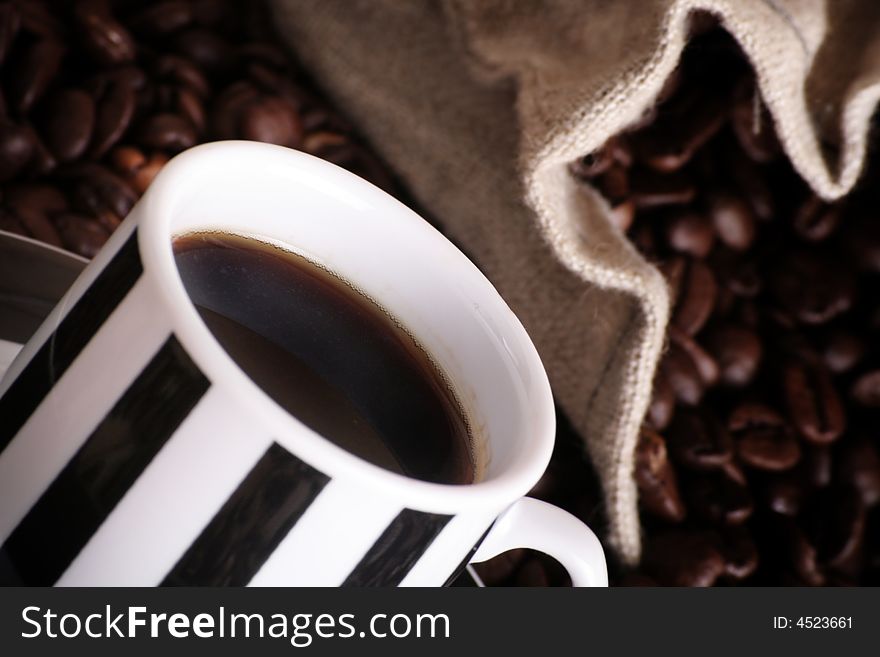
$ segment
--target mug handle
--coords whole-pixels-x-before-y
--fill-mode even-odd
[[[518,548],[531,548],[545,553],[557,559],[568,572],[575,587],[608,587],[607,566],[603,549],[594,532],[576,517],[560,508],[530,497],[522,497],[498,518],[471,559],[472,563],[488,560],[508,550]]]

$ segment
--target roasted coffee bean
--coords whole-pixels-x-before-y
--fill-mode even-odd
[[[12,73],[8,88],[10,105],[21,113],[26,113],[42,96],[57,73],[59,69],[65,50],[64,46],[58,42],[46,39],[31,43]]]
[[[649,537],[646,543],[642,567],[662,585],[699,587],[712,586],[725,571],[725,560],[719,547],[720,539],[714,532],[682,529],[668,531]]]
[[[206,113],[202,102],[196,93],[185,87],[180,87],[175,90],[175,96],[174,105],[178,113],[190,123],[195,129],[198,134],[204,133],[207,121]]]
[[[701,214],[693,211],[676,212],[667,219],[665,227],[666,241],[674,250],[691,255],[697,258],[705,258],[711,252],[715,239],[715,230],[708,218]]]
[[[95,217],[104,227],[111,231],[115,229],[121,221],[128,213],[136,200],[136,196],[132,188],[127,185],[124,180],[101,165],[90,163],[80,163],[64,171],[64,176],[70,186],[72,206],[77,210]]]
[[[26,130],[4,119],[0,119],[0,182],[5,182],[12,179],[28,164],[34,153],[34,144]]]
[[[90,153],[92,157],[98,158],[102,156],[120,140],[130,125],[136,108],[136,90],[129,82],[116,79],[109,82],[97,105],[95,122],[95,126],[90,147]]]
[[[139,143],[147,149],[161,150],[175,153],[195,145],[197,138],[196,132],[192,124],[182,117],[172,114],[164,113],[155,115],[146,120],[139,132]]]
[[[768,480],[764,488],[764,498],[767,507],[776,513],[790,517],[796,517],[799,513],[806,494],[803,478],[798,474],[787,473],[780,476],[775,476]]]
[[[95,121],[95,104],[91,96],[80,89],[66,89],[58,92],[50,98],[46,117],[43,123],[43,134],[45,142],[59,162],[70,162],[80,157],[85,151],[92,137]]]
[[[19,220],[29,235],[39,240],[58,247],[62,246],[62,240],[57,230],[44,213],[32,208],[21,208],[16,211]]]
[[[803,531],[792,523],[786,525],[786,530],[785,534],[789,559],[794,572],[799,578],[798,585],[821,586],[825,583],[826,578],[822,568],[819,563],[817,550],[809,541]]]
[[[750,532],[742,526],[726,529],[723,533],[721,539],[721,551],[725,562],[724,571],[724,576],[737,581],[744,580],[753,575],[759,564],[758,548]]]
[[[846,372],[857,365],[866,351],[864,340],[849,332],[839,331],[832,334],[826,344],[823,353],[824,362],[831,372],[838,374]]]
[[[89,217],[68,213],[62,213],[54,217],[54,223],[57,228],[65,247],[87,258],[94,257],[109,237],[109,233],[96,222]]]
[[[755,238],[756,231],[755,218],[751,208],[747,202],[740,198],[726,193],[713,194],[709,203],[709,213],[716,232],[720,240],[733,250],[740,251],[748,250]]]
[[[682,408],[677,410],[667,433],[667,444],[675,461],[689,468],[699,470],[711,470],[721,468],[731,460],[733,453],[733,443],[730,435],[724,426],[711,414]]]
[[[863,271],[867,272],[880,273],[880,225],[875,219],[873,208],[869,211],[863,208],[856,207],[846,218],[845,233],[845,241],[847,249],[857,266]]]
[[[95,60],[105,65],[116,65],[128,63],[134,60],[136,52],[135,44],[130,34],[121,24],[117,22],[109,12],[105,2],[101,0],[78,0],[75,5],[74,14],[75,20],[81,31],[83,44]]]
[[[595,180],[596,185],[604,197],[609,200],[612,204],[619,204],[626,203],[630,204],[635,212],[635,204],[629,197],[630,193],[628,169],[618,164],[613,164],[609,169]]]
[[[689,354],[676,343],[671,343],[659,366],[660,371],[669,384],[677,400],[683,404],[693,406],[699,403],[705,391],[705,385],[696,364]]]
[[[687,265],[681,279],[677,294],[677,299],[671,322],[686,334],[692,336],[696,335],[705,324],[711,314],[717,298],[717,285],[714,276],[711,271],[703,262],[696,260],[691,260]]]
[[[855,293],[855,285],[851,272],[833,260],[805,252],[797,252],[784,259],[776,266],[771,276],[772,289],[780,307],[796,320],[805,324],[824,324],[850,309],[854,301]]]
[[[277,98],[265,97],[248,105],[243,111],[240,123],[241,136],[245,139],[295,147],[302,143],[302,128],[298,116],[287,103]]]
[[[789,362],[783,369],[783,390],[789,413],[789,418],[800,434],[807,440],[816,445],[825,445],[839,438],[846,426],[846,414],[840,398],[835,389],[830,375],[824,366],[818,362],[809,363],[803,360]]]
[[[683,174],[667,175],[661,175],[646,169],[635,167],[631,170],[629,179],[632,198],[637,208],[640,209],[687,204],[693,200],[696,194],[696,188],[692,180]]]
[[[56,167],[58,163],[55,157],[44,143],[38,132],[30,125],[26,123],[21,126],[30,141],[32,145],[32,154],[28,163],[23,172],[29,177],[46,175],[52,172]]]
[[[211,113],[210,122],[214,136],[219,139],[233,139],[239,136],[239,122],[244,109],[260,97],[260,92],[253,84],[243,81],[239,81],[224,89],[215,100]]]
[[[690,476],[684,485],[689,508],[699,517],[713,525],[733,526],[743,524],[753,513],[753,500],[746,485],[729,477],[719,470],[711,473]]]
[[[647,512],[669,522],[681,522],[685,517],[686,511],[679,490],[675,471],[668,458],[665,440],[656,432],[643,427],[636,450],[635,467],[635,479],[638,486],[640,504]]]
[[[865,508],[860,495],[853,486],[840,486],[823,491],[815,495],[804,512],[805,531],[810,543],[816,547],[818,561],[846,574],[858,569],[858,565],[864,540],[866,516]]]
[[[830,447],[826,446],[810,446],[804,450],[802,462],[804,474],[809,484],[815,488],[824,488],[831,484],[833,472],[832,453]]]
[[[760,366],[763,355],[763,349],[760,339],[752,330],[731,324],[725,324],[716,327],[707,334],[704,341],[708,351],[714,358],[718,365],[719,371],[719,380],[728,386],[741,387],[749,384],[755,376]]]
[[[178,53],[184,56],[211,75],[218,75],[226,71],[231,67],[233,59],[232,47],[219,35],[206,29],[194,27],[177,33],[174,42],[176,46]]]
[[[202,71],[189,60],[183,57],[164,54],[155,61],[154,68],[155,76],[160,79],[179,86],[185,87],[194,93],[202,100],[206,99],[211,93],[211,86]]]
[[[662,431],[667,427],[671,420],[674,412],[675,404],[675,393],[666,376],[659,367],[656,375],[655,375],[652,392],[652,397],[648,411],[648,420],[651,426],[656,430]]]
[[[840,223],[841,211],[840,206],[827,204],[816,196],[811,196],[795,211],[792,222],[795,233],[803,239],[812,242],[818,242],[829,237]]]
[[[738,149],[726,147],[720,155],[723,162],[723,178],[729,180],[741,196],[750,206],[755,216],[762,221],[768,221],[774,218],[777,212],[777,203],[769,187],[763,170],[756,165]]]
[[[27,233],[18,218],[2,208],[0,208],[0,230],[10,232],[14,234],[27,236]]]
[[[32,183],[10,185],[6,188],[3,201],[5,205],[17,213],[26,210],[30,210],[49,215],[68,210],[68,203],[66,197],[55,187],[46,184]]]
[[[669,334],[672,341],[680,347],[689,356],[695,367],[703,384],[708,387],[716,384],[719,377],[719,368],[716,362],[696,341],[673,325],[669,327]]]
[[[863,504],[867,507],[873,507],[880,499],[880,454],[876,445],[864,436],[861,436],[841,444],[839,455],[836,462],[836,477],[838,481],[850,483],[860,492]]]
[[[168,157],[161,153],[153,153],[147,160],[129,179],[132,189],[139,194],[144,193],[160,170],[168,161]]]
[[[780,471],[790,469],[799,461],[801,454],[800,447],[795,437],[782,416],[763,404],[755,403],[744,403],[734,409],[729,417],[727,426],[735,441],[737,455],[744,464],[757,469],[771,471]]]
[[[862,406],[872,408],[880,408],[880,369],[867,372],[859,377],[852,386],[852,396],[855,401]]]
[[[151,5],[134,15],[131,20],[130,24],[133,31],[152,36],[162,36],[176,31],[190,24],[193,19],[193,10],[190,3],[182,0],[162,0]]]
[[[757,91],[752,81],[744,81],[737,92],[738,101],[734,104],[731,116],[731,123],[735,134],[743,151],[754,161],[764,163],[768,162],[776,158],[781,150],[772,124],[772,118],[765,108],[756,104]]]

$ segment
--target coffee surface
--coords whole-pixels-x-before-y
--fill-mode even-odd
[[[416,341],[376,304],[341,279],[301,256],[247,237],[217,232],[187,234],[176,238],[173,245],[177,267],[187,291],[209,329],[246,374],[280,405],[316,432],[350,452],[388,470],[427,481],[451,484],[472,484],[475,472],[468,425],[446,380]]]

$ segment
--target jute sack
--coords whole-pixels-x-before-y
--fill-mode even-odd
[[[867,125],[880,93],[880,2],[869,0],[273,0],[278,27],[303,62],[407,184],[417,201],[480,266],[528,328],[546,365],[557,399],[579,431],[602,482],[608,520],[607,541],[623,564],[637,563],[641,547],[632,457],[669,317],[669,295],[661,275],[645,262],[607,218],[608,207],[598,194],[571,179],[566,166],[642,116],[679,60],[693,10],[712,11],[740,43],[750,59],[785,150],[798,171],[822,197],[841,197],[855,183],[865,158]]]

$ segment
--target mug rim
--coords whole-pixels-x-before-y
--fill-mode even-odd
[[[199,145],[178,155],[165,165],[141,199],[142,213],[137,222],[138,244],[145,272],[159,282],[158,289],[179,341],[213,382],[221,376],[224,385],[249,391],[238,399],[269,426],[280,427],[281,434],[275,438],[280,444],[291,443],[284,436],[296,435],[296,444],[291,451],[328,475],[356,480],[372,489],[400,497],[407,507],[446,512],[460,512],[464,505],[499,509],[527,493],[543,473],[550,459],[555,439],[555,413],[549,381],[535,346],[520,322],[491,283],[463,253],[429,223],[391,195],[350,172],[327,161],[299,151],[265,143],[242,141],[220,141]],[[190,179],[204,177],[204,169],[233,157],[239,169],[247,160],[275,160],[273,164],[286,167],[285,175],[300,176],[300,183],[313,189],[315,181],[342,187],[356,197],[366,196],[391,216],[403,217],[432,242],[443,242],[457,270],[463,267],[506,312],[502,318],[505,334],[513,334],[524,351],[529,381],[524,383],[539,402],[527,411],[536,421],[533,435],[521,436],[522,449],[502,471],[470,484],[452,484],[431,482],[392,472],[351,453],[302,423],[263,391],[228,354],[204,323],[186,291],[173,258],[171,218],[181,213],[175,204],[197,185]],[[273,237],[255,229],[254,234]]]

